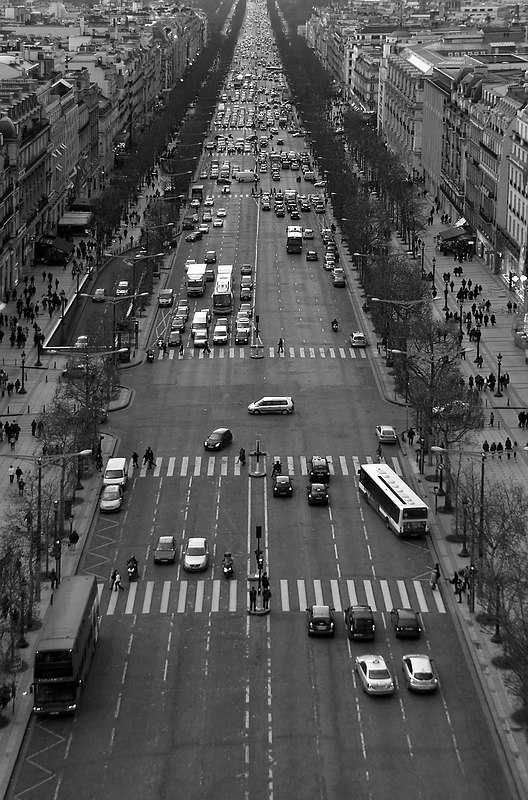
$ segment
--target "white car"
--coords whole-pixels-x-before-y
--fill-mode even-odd
[[[209,232],[209,225],[204,223],[203,223],[201,224],[200,224],[198,229],[200,233],[204,234],[208,234]]]
[[[123,494],[121,486],[117,485],[109,485],[104,488],[101,496],[99,506],[101,512],[106,513],[117,512],[121,510],[123,499]]]
[[[224,218],[227,216],[227,212],[225,208],[219,208],[216,213],[216,216],[220,218]]]
[[[362,685],[363,690],[368,694],[377,695],[392,694],[395,689],[395,685],[389,669],[382,655],[368,654],[357,656],[355,660],[355,670]]]
[[[211,196],[207,196],[204,201],[204,206],[206,207],[210,207],[214,206],[214,198]]]
[[[129,282],[127,281],[119,281],[116,291],[116,296],[127,296],[129,293]]]
[[[355,331],[350,334],[350,345],[353,347],[366,347],[366,338],[363,332]]]
[[[190,203],[190,207],[194,208],[198,208],[201,204],[201,202],[199,199],[195,198],[193,199],[192,199]]]
[[[97,288],[94,293],[92,297],[92,302],[104,302],[104,301],[106,297],[106,289],[102,288]]]
[[[313,240],[314,238],[314,231],[309,228],[305,228],[303,232],[303,239],[308,240]]]
[[[193,537],[188,539],[184,549],[183,560],[183,569],[187,571],[202,571],[207,568],[208,560],[208,548],[206,539],[202,537]]]
[[[407,654],[402,657],[402,668],[409,691],[428,692],[434,692],[438,687],[438,681],[431,657],[424,654]]]
[[[197,330],[194,335],[194,339],[193,343],[195,348],[201,348],[205,349],[208,342],[208,336],[206,330]]]
[[[223,227],[224,222],[223,219],[219,218],[215,218],[213,221],[213,228],[218,228]]]
[[[382,425],[378,425],[376,428],[376,434],[379,442],[387,444],[397,444],[397,436],[395,430],[392,426]]]
[[[214,345],[218,345],[222,346],[228,344],[229,336],[227,328],[223,326],[216,325],[213,332],[213,338],[212,340]]]

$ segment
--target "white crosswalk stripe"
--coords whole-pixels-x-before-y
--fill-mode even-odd
[[[146,465],[142,465],[139,469],[132,472],[131,478],[185,478],[189,476],[199,477],[204,476],[211,477],[219,475],[239,477],[246,474],[235,455],[219,454],[204,456],[156,456],[156,466],[151,469]],[[361,463],[374,463],[374,456],[367,455],[362,457],[356,456],[335,455],[327,454],[330,476],[355,478]],[[292,476],[299,475],[304,477],[308,475],[310,456],[302,455],[296,456],[275,454],[265,457],[264,464],[270,472],[274,462],[278,461],[282,464],[284,473]],[[402,477],[403,472],[398,456],[391,456],[390,464],[396,473]]]
[[[442,591],[449,591],[447,586],[431,591],[428,578],[422,581],[415,579],[364,579],[280,579],[271,585],[273,610],[285,612],[303,612],[309,604],[330,604],[337,612],[341,612],[349,605],[368,604],[374,612],[387,614],[395,607],[413,608],[421,613],[447,613]],[[122,592],[109,591],[109,584],[98,584],[102,616],[142,614],[159,614],[212,613],[245,611],[248,603],[247,582],[235,579],[228,582],[209,578],[192,578],[180,580],[139,581],[125,585]]]
[[[292,359],[301,358],[324,358],[347,360],[367,359],[366,349],[338,347],[301,347],[287,346],[284,352],[278,354],[275,347],[269,346],[267,352],[269,358],[288,358]],[[178,349],[170,348],[165,355],[160,351],[158,355],[158,361],[194,359],[201,360],[228,359],[244,359],[249,352],[249,348],[242,346],[235,346],[225,347],[211,346],[209,355],[202,349],[190,347],[186,348],[182,356]]]

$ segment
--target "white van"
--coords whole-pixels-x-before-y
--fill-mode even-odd
[[[203,330],[207,335],[209,328],[209,318],[208,311],[197,311],[193,316],[191,327],[191,335],[194,339],[195,334],[197,330]]]
[[[289,414],[294,412],[294,400],[290,397],[265,397],[248,405],[248,413],[255,414],[274,413]]]
[[[235,177],[238,182],[253,182],[259,179],[258,178],[253,170],[244,170],[238,172]]]
[[[123,457],[116,457],[108,460],[103,477],[103,486],[114,485],[118,485],[125,489],[128,479],[128,466],[127,459]]]
[[[174,295],[174,290],[170,288],[168,289],[164,289],[160,290],[158,297],[158,307],[169,307],[173,305]]]

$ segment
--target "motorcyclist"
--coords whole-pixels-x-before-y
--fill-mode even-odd
[[[338,322],[337,318],[334,318],[332,321],[331,326],[332,324],[332,329],[336,331],[338,330]]]
[[[272,476],[279,475],[282,473],[282,466],[281,462],[277,460],[274,464],[272,470]]]
[[[128,560],[126,565],[134,569],[137,569],[138,565],[138,561],[134,555],[132,555]]]
[[[229,552],[225,552],[224,555],[222,562],[223,567],[228,570],[233,568],[233,561],[232,554]]]

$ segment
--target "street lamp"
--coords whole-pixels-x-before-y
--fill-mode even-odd
[[[475,363],[479,364],[480,360],[480,341],[482,333],[481,329],[481,325],[480,321],[476,321],[476,335],[475,337],[477,345]]]
[[[24,350],[21,355],[22,368],[21,381],[21,386],[19,390],[19,394],[26,394],[27,392],[25,385],[25,364],[27,356]]]
[[[459,302],[460,306],[460,310],[459,308],[460,313],[459,324],[459,336],[461,342],[463,338],[463,310],[464,300],[461,296]]]
[[[436,266],[436,259],[437,258],[433,257],[431,262],[432,264],[433,288],[433,290],[437,288],[435,286]]]
[[[28,643],[25,637],[25,625],[26,603],[26,599],[27,581],[24,575],[20,574],[19,570],[20,605],[20,626],[19,637],[17,643],[17,647],[20,649],[28,647]]]
[[[422,273],[424,272],[424,268],[425,250],[425,242],[422,242],[421,247],[421,269]]]
[[[42,367],[42,362],[40,357],[42,350],[42,344],[44,337],[39,326],[36,330],[36,339],[35,339],[37,347],[37,360],[35,363],[35,367]]]
[[[449,287],[449,281],[445,279],[444,300],[444,306],[443,310],[446,312],[449,311],[448,303]]]
[[[501,370],[502,354],[499,352],[497,355],[497,390],[494,395],[494,396],[498,398],[503,397],[501,390]]]

